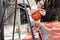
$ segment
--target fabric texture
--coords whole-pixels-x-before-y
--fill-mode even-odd
[[[44,28],[42,24],[41,23],[39,28],[36,28],[35,26],[35,30],[41,30],[44,34],[42,38],[42,40],[47,40],[49,33],[48,35],[48,31],[47,33],[45,29],[44,31]],[[35,38],[39,38],[38,31],[35,36]]]

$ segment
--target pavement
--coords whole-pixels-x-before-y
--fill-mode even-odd
[[[51,31],[49,33],[49,38],[48,36],[47,40],[60,40],[60,22],[43,22],[44,25],[51,29]],[[27,36],[26,34],[26,37],[22,40],[32,40],[32,36],[30,31]],[[41,36],[44,34],[40,32]],[[38,40],[40,40],[39,38]]]
[[[13,25],[5,25],[4,28],[4,39],[7,40],[12,40],[13,29]],[[14,39],[15,40],[20,40],[19,35],[16,31],[16,28],[18,28],[18,26],[16,26],[15,30]],[[24,37],[28,34],[27,31],[23,31],[26,33],[21,34],[20,38],[21,36],[21,40],[24,38],[26,38]]]
[[[42,22],[44,25],[51,29],[51,31],[49,33],[49,38],[48,36],[47,40],[60,40],[60,22]],[[13,30],[12,32],[13,29],[13,25],[6,25],[4,28],[4,39],[7,40],[12,40],[12,34]],[[22,36],[20,36],[22,40],[32,40],[32,36],[30,31],[29,33],[27,32],[22,34],[20,35]],[[21,40],[19,39],[19,35],[16,31],[14,35],[15,35],[15,38],[13,39],[17,40]],[[43,32],[40,32],[41,36],[43,36]],[[18,28],[17,25],[16,28]],[[39,38],[38,40],[40,40]]]

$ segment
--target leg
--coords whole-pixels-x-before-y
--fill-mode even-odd
[[[43,25],[40,25],[41,28],[40,29],[43,33],[44,31],[44,34],[42,40],[47,40],[48,36],[48,32],[45,30],[44,29]]]
[[[46,32],[45,31],[42,39],[43,40],[47,40],[49,34]]]

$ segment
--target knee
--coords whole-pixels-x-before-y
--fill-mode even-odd
[[[49,35],[49,33],[48,32],[44,32],[44,34]]]

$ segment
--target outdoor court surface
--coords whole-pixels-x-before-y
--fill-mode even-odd
[[[44,25],[51,29],[50,33],[49,34],[49,38],[48,36],[47,40],[60,40],[60,22],[43,22]],[[28,34],[23,40],[32,40],[32,36],[30,31]],[[40,31],[41,35],[43,35],[42,31],[41,33]]]

